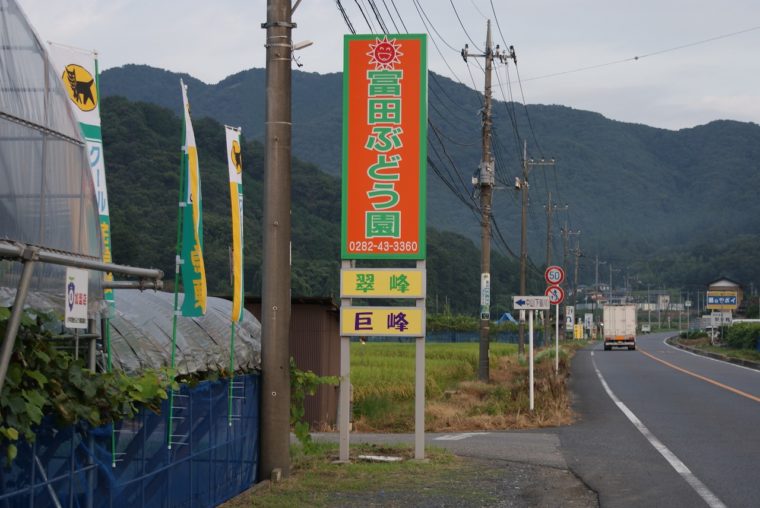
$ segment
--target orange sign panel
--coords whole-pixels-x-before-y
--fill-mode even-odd
[[[341,259],[425,259],[425,204],[427,125],[427,75],[425,35],[391,34],[387,35],[346,35],[344,43],[342,226]]]

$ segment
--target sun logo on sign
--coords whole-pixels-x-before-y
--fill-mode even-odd
[[[370,51],[366,55],[371,57],[369,64],[374,65],[376,70],[392,70],[395,66],[401,64],[399,57],[404,56],[400,49],[401,45],[396,43],[396,39],[388,39],[386,35],[382,40],[376,39],[376,43],[370,43]]]
[[[231,160],[236,170],[237,174],[241,174],[242,170],[242,156],[240,144],[237,140],[232,140],[232,148],[230,154]]]

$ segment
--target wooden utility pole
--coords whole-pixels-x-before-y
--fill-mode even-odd
[[[546,265],[547,267],[551,266],[552,245],[551,245],[553,237],[552,224],[552,220],[553,214],[557,207],[553,204],[552,199],[551,190],[548,193],[548,202],[545,206],[545,210],[547,215],[547,229],[546,252]]]
[[[266,108],[263,222],[263,267],[261,325],[262,329],[261,450],[260,477],[265,479],[289,476],[290,460],[289,452],[290,402],[289,330],[291,314],[290,288],[291,284],[290,250],[291,230],[291,66],[292,45],[291,31],[296,25],[290,21],[292,13],[290,0],[267,0],[267,22],[261,25],[266,31]]]
[[[493,187],[495,179],[493,158],[491,152],[491,134],[492,118],[491,101],[492,97],[491,84],[491,76],[494,58],[506,63],[508,58],[515,59],[514,49],[510,47],[509,52],[500,51],[498,46],[494,49],[492,44],[490,20],[488,20],[485,53],[481,54],[474,54],[469,52],[468,45],[460,52],[466,63],[468,57],[483,57],[485,61],[485,72],[484,105],[482,112],[482,157],[479,169],[479,178],[481,221],[481,273],[479,357],[478,378],[482,381],[489,381],[489,346],[490,312],[490,252],[491,230],[490,222]]]
[[[545,159],[535,160],[527,158],[527,142],[524,142],[523,151],[523,156],[522,179],[518,178],[516,187],[522,191],[521,236],[520,261],[520,295],[526,295],[527,289],[526,273],[527,267],[527,217],[528,195],[529,186],[528,179],[530,171],[536,166],[546,166],[555,164],[555,159],[543,160]],[[519,354],[523,355],[525,351],[525,328],[524,311],[521,311],[519,327]]]

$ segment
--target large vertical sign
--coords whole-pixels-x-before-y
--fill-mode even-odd
[[[344,42],[343,149],[342,194],[342,227],[341,258],[346,259],[425,259],[425,201],[427,126],[427,71],[425,35],[396,34],[392,35],[346,35]]]
[[[102,258],[105,263],[112,263],[110,222],[102,137],[99,106],[100,100],[98,84],[98,66],[97,55],[94,51],[80,49],[49,43],[49,50],[53,63],[57,68],[56,72],[61,80],[85,140],[98,209],[103,251]],[[103,293],[106,300],[113,301],[113,291],[107,288]],[[104,278],[108,281],[113,280],[113,274],[107,273]]]

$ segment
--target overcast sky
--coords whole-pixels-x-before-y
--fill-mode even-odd
[[[452,0],[421,0],[373,0],[392,32],[389,10],[403,33],[396,10],[410,33],[430,33],[429,69],[482,89],[482,70],[471,58],[469,68],[458,53],[465,43],[483,48],[487,18],[493,19],[494,43],[514,45],[525,101],[529,104],[559,104],[600,113],[613,119],[672,129],[690,127],[718,119],[760,122],[760,0],[533,0],[518,2],[499,0]],[[266,17],[266,0],[18,0],[42,39],[99,51],[101,70],[129,63],[145,64],[192,75],[210,84],[244,69],[265,66],[264,30],[259,27]],[[298,52],[304,71],[324,73],[342,70],[342,36],[349,32],[334,0],[303,0],[293,17],[298,26],[293,32],[293,41],[312,40],[315,45]],[[379,30],[368,0],[340,0],[358,34]],[[514,65],[508,64],[514,98],[523,102]],[[415,6],[419,5],[430,21],[427,30]],[[504,91],[507,95],[505,66],[498,67]],[[358,6],[362,6],[374,29],[370,30]],[[501,98],[503,93],[497,86],[494,97]]]

